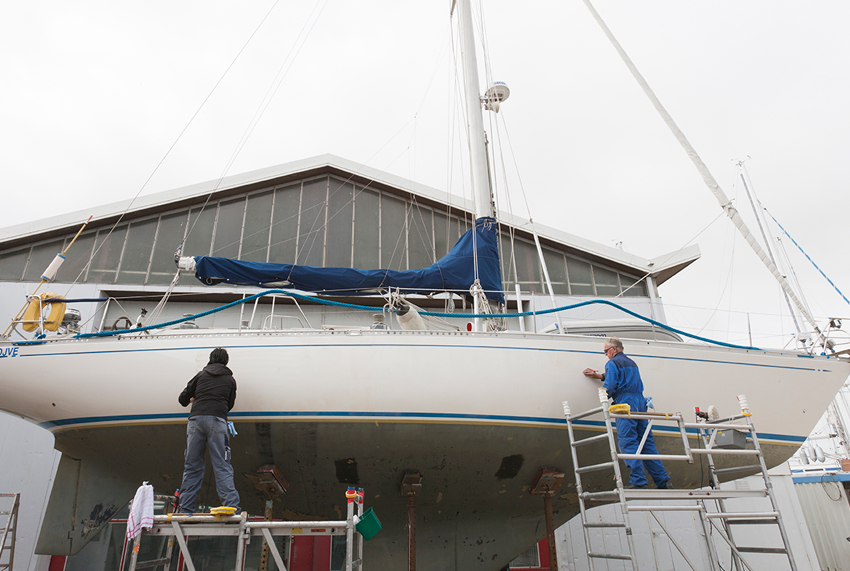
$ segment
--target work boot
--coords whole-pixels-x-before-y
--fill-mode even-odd
[[[657,489],[667,490],[672,489],[671,480],[669,479],[659,484],[661,485],[657,485]]]
[[[645,489],[649,488],[647,484],[641,485],[637,485],[630,483],[623,488],[628,489]]]

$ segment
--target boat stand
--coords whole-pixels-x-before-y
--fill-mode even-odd
[[[18,513],[20,502],[20,493],[0,493],[0,498],[10,498],[12,505],[8,510],[0,511],[0,516],[8,516],[0,534],[0,568],[9,571],[13,569],[16,534],[16,530],[18,521]]]
[[[762,452],[745,397],[738,397],[742,408],[741,414],[717,420],[704,420],[694,423],[685,422],[681,414],[621,412],[615,406],[609,407],[606,389],[598,389],[601,406],[572,416],[568,402],[563,402],[568,428],[582,525],[590,570],[594,571],[594,561],[600,559],[621,560],[634,571],[639,570],[635,552],[635,544],[629,517],[630,512],[649,512],[693,571],[699,570],[657,516],[657,511],[697,511],[707,545],[711,571],[721,571],[717,551],[711,537],[713,530],[729,545],[737,571],[754,570],[743,554],[784,554],[791,571],[797,570]],[[698,489],[626,489],[624,485],[619,461],[629,459],[694,462],[695,455],[704,455],[708,462],[711,488]],[[654,422],[676,424],[681,435],[684,448],[684,454],[653,454],[641,453]],[[784,547],[738,546],[731,531],[734,525],[777,525]],[[648,421],[648,427],[635,454],[619,454],[614,436],[615,428],[612,419],[639,417]],[[604,530],[623,529],[626,537],[627,552],[612,553],[592,550],[591,529]],[[719,475],[734,472],[758,472],[764,478],[764,490],[720,490]],[[582,475],[598,471],[614,471],[614,490],[588,492],[583,489]],[[576,440],[574,430],[574,421],[602,414],[606,428],[603,434]],[[580,465],[578,452],[580,448],[605,442],[610,450],[610,461],[586,466]],[[612,521],[588,521],[586,505],[590,502],[619,504],[620,517]],[[766,498],[770,503],[770,510],[762,512],[729,512],[727,502],[746,497]],[[756,460],[740,466],[717,469],[713,457],[719,455],[737,455]],[[687,430],[699,435],[703,448],[690,448]],[[658,501],[653,505],[630,505],[628,500]],[[716,501],[718,512],[708,512],[705,501]],[[725,447],[730,436],[736,440],[732,448],[720,447],[719,438]],[[682,505],[680,500],[693,500],[693,505]],[[679,501],[677,505],[663,504],[672,500]],[[746,448],[747,439],[752,442],[752,448]]]
[[[237,538],[235,571],[244,571],[246,560],[246,548],[253,538],[263,538],[279,570],[286,571],[286,566],[273,538],[277,536],[322,535],[346,537],[345,571],[363,568],[363,537],[355,526],[363,514],[363,491],[350,488],[346,491],[347,505],[347,516],[345,520],[333,521],[271,521],[258,518],[249,518],[246,511],[239,515],[227,516],[203,513],[195,514],[177,514],[155,515],[153,528],[144,531],[134,539],[128,571],[161,567],[168,569],[174,554],[173,545],[176,539],[180,555],[179,570],[197,571],[186,543],[189,537],[233,536]],[[142,539],[147,536],[164,536],[170,538],[164,558],[148,561],[137,561]],[[119,568],[124,569],[126,549]]]

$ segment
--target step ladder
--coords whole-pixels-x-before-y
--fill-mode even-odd
[[[0,511],[0,524],[5,519],[2,530],[0,533],[0,570],[9,571],[13,569],[16,534],[16,530],[18,522],[18,515],[20,500],[20,493],[0,493],[0,498],[7,504],[11,504],[8,510]]]
[[[649,512],[693,571],[698,569],[655,513],[671,511],[690,511],[698,514],[707,546],[711,571],[720,571],[721,567],[711,531],[715,529],[731,550],[736,568],[740,571],[753,569],[742,554],[785,554],[791,571],[797,571],[762,452],[745,397],[739,395],[742,413],[727,418],[687,423],[681,413],[631,412],[611,412],[605,388],[599,390],[599,407],[573,415],[567,401],[563,403],[572,451],[572,457],[584,539],[591,571],[595,571],[595,562],[599,560],[620,560],[634,571],[639,571],[630,516],[630,512]],[[626,489],[619,461],[629,459],[694,462],[694,457],[702,455],[707,458],[711,487],[696,490],[668,489]],[[684,450],[682,454],[647,454],[641,452],[654,423],[674,423],[680,432]],[[735,525],[777,525],[784,546],[780,548],[736,545],[732,529]],[[635,454],[619,453],[614,435],[616,429],[611,419],[637,417],[648,420],[648,427]],[[765,490],[725,490],[720,488],[720,476],[735,472],[759,472],[764,480]],[[592,550],[591,531],[623,529],[627,551],[615,553]],[[574,422],[600,414],[604,418],[605,433],[576,440]],[[581,476],[603,471],[614,472],[614,490],[586,491]],[[588,503],[618,503],[620,518],[610,521],[588,521]],[[611,461],[582,466],[579,459],[579,449],[607,443]],[[769,499],[770,509],[764,512],[729,511],[729,500],[752,497]],[[754,448],[719,448],[718,435],[731,431],[743,432]],[[745,465],[718,469],[713,456],[734,455],[756,460]],[[689,431],[698,435],[703,448],[692,448],[688,438]],[[656,502],[650,505],[630,505],[628,500],[642,500]],[[708,511],[705,503],[716,501],[717,511]],[[680,500],[689,500],[688,505],[682,505]]]
[[[132,554],[127,569],[131,571],[161,567],[169,570],[174,553],[172,547],[176,540],[179,547],[180,560],[177,571],[197,571],[186,541],[191,537],[232,536],[237,538],[235,571],[244,571],[248,545],[253,538],[263,539],[279,571],[288,570],[273,538],[277,536],[310,536],[321,535],[346,537],[346,550],[344,571],[353,571],[363,566],[363,536],[358,528],[358,522],[368,522],[373,535],[377,518],[369,510],[365,518],[363,510],[364,494],[362,489],[349,488],[346,493],[347,505],[347,516],[345,520],[333,521],[272,521],[261,518],[249,518],[246,512],[232,516],[203,513],[155,515],[153,528],[145,530],[133,540]],[[164,558],[148,561],[137,561],[142,539],[149,536],[164,536],[170,538]],[[119,568],[125,569],[126,549]],[[119,523],[123,520],[112,520]]]

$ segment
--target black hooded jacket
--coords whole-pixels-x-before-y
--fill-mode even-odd
[[[213,415],[227,420],[227,412],[234,407],[236,395],[236,383],[229,368],[219,363],[213,363],[208,365],[191,379],[179,397],[179,403],[184,407],[190,405],[190,399],[194,398],[191,410],[190,417],[201,415]]]

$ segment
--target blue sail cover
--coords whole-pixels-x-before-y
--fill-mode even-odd
[[[350,268],[308,266],[288,264],[253,262],[210,256],[195,256],[197,278],[207,286],[223,282],[237,285],[292,288],[331,295],[366,295],[380,289],[397,288],[406,293],[426,293],[442,291],[468,292],[475,279],[474,254],[477,247],[478,277],[487,297],[504,304],[495,218],[483,217],[476,221],[474,234],[471,228],[461,237],[448,254],[429,267],[415,270],[399,271],[385,269],[365,270]]]

